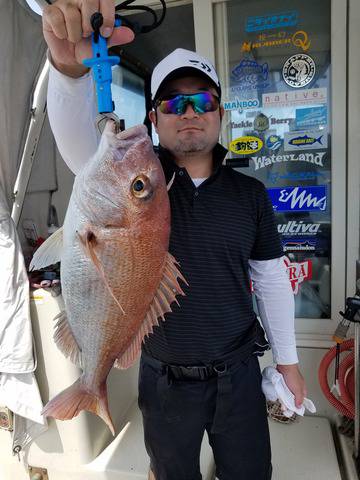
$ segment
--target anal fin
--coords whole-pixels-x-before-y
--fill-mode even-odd
[[[125,369],[131,366],[137,358],[141,349],[141,344],[145,336],[153,332],[153,325],[159,325],[158,317],[165,321],[164,314],[172,311],[171,305],[175,300],[178,304],[176,297],[177,294],[185,295],[178,282],[178,277],[187,285],[188,285],[185,279],[177,267],[177,262],[171,254],[167,252],[163,275],[155,295],[147,313],[141,325],[137,334],[127,349],[115,362],[114,367],[121,369]]]
[[[55,330],[53,338],[57,346],[64,356],[69,358],[74,364],[76,364],[82,368],[82,362],[81,351],[72,331],[67,318],[66,312],[62,310],[54,319],[54,321],[57,321],[55,325]]]

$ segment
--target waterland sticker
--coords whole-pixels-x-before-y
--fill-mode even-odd
[[[278,92],[268,93],[262,94],[262,104],[263,108],[289,107],[294,106],[306,105],[311,104],[318,104],[327,103],[327,88],[315,88],[313,89],[308,89],[296,91]]]
[[[263,142],[260,138],[253,136],[244,136],[236,139],[231,142],[229,146],[230,151],[237,154],[248,155],[260,151],[263,146]]]
[[[296,109],[295,113],[296,117],[295,122],[296,120],[296,128],[299,129],[323,125],[327,125],[327,106],[319,106],[315,107]]]
[[[303,87],[307,85],[315,78],[316,68],[314,60],[309,55],[300,53],[292,56],[286,60],[283,66],[282,73],[283,78],[286,84],[294,88],[299,88]]]
[[[307,260],[303,262],[291,262],[285,255],[284,262],[287,268],[288,276],[292,286],[293,292],[296,295],[299,291],[299,285],[303,282],[312,278],[312,260]]]
[[[255,170],[257,170],[270,166],[274,164],[286,162],[305,162],[316,165],[318,167],[324,167],[324,157],[327,152],[304,152],[306,153],[294,154],[284,154],[278,155],[274,154],[270,156],[255,156],[251,158],[254,163]]]
[[[325,149],[328,147],[328,135],[327,128],[323,130],[310,130],[302,131],[286,132],[284,135],[284,150],[287,151],[302,150]]]
[[[272,201],[273,207],[275,211],[290,212],[302,212],[325,211],[327,206],[327,185],[315,185],[317,186],[312,186],[300,187],[302,186],[279,188],[269,188],[267,190]]]
[[[294,10],[288,11],[281,12],[274,14],[270,14],[259,16],[252,16],[247,18],[245,29],[246,32],[254,32],[273,29],[279,28],[286,27],[296,26],[298,22],[298,12]]]

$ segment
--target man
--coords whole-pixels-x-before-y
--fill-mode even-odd
[[[199,456],[202,437],[206,429],[214,455],[217,477],[222,480],[267,480],[271,478],[270,446],[264,396],[261,391],[261,376],[256,354],[261,348],[261,333],[252,309],[249,270],[262,321],[273,349],[274,359],[299,407],[307,391],[298,368],[294,332],[294,309],[293,296],[282,258],[283,254],[276,229],[271,203],[261,183],[222,165],[226,150],[217,143],[224,110],[220,105],[221,89],[216,72],[209,61],[193,52],[177,49],[155,67],[152,77],[153,109],[149,116],[160,138],[159,156],[168,181],[175,175],[169,194],[172,215],[171,234],[169,250],[181,264],[181,270],[189,284],[180,306],[176,307],[145,341],[141,357],[139,384],[139,405],[143,415],[145,442],[156,480],[200,480]],[[95,104],[91,77],[80,63],[82,59],[91,55],[88,36],[91,32],[89,20],[92,13],[101,9],[104,16],[104,31],[111,45],[131,41],[132,33],[121,28],[113,32],[114,0],[102,1],[59,0],[43,12],[44,35],[49,47],[52,64],[49,81],[48,109],[50,122],[62,156],[76,174],[96,149],[98,138],[94,127]]]

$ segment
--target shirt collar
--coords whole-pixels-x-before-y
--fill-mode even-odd
[[[155,150],[158,155],[164,171],[167,182],[173,175],[173,174],[179,171],[180,167],[175,163],[173,155],[166,149],[160,145],[157,147],[155,147]],[[211,177],[217,174],[223,162],[228,150],[219,143],[217,143],[213,150],[213,158],[214,168]]]

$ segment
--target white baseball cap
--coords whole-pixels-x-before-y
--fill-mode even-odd
[[[151,87],[152,101],[156,98],[158,92],[164,81],[174,76],[174,78],[183,73],[190,75],[192,74],[191,70],[195,70],[197,72],[210,79],[214,84],[214,85],[221,96],[221,89],[218,77],[214,67],[208,59],[199,55],[195,52],[179,48],[171,53],[156,65],[153,71],[151,79]]]

